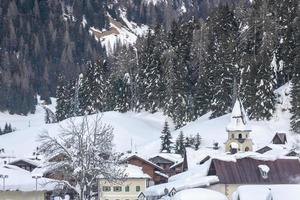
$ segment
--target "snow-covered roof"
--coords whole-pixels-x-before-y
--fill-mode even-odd
[[[4,175],[8,175],[8,177],[5,181],[5,190],[14,191],[22,191],[27,192],[36,190],[36,180],[31,176],[34,175],[34,174],[27,171],[16,166],[10,165],[5,165],[0,167],[0,174]],[[59,184],[65,184],[65,182],[55,180],[46,178],[39,178],[38,181],[38,185],[37,190],[40,191],[51,191],[55,189]]]
[[[292,149],[288,145],[274,144],[270,144],[258,150],[256,151],[260,153],[262,153],[259,151],[264,149],[263,148],[267,148],[268,150],[264,152],[263,150],[262,154],[266,155],[277,156],[284,156],[288,154]]]
[[[156,157],[160,157],[162,158],[170,161],[174,163],[178,163],[183,161],[183,159],[181,155],[180,154],[168,153],[160,153],[156,155],[149,159],[151,159]]]
[[[127,178],[144,179],[150,179],[151,177],[143,172],[141,167],[136,166],[134,165],[128,164],[125,169],[124,175],[125,174]]]
[[[231,115],[230,122],[227,126],[227,131],[249,131],[251,130],[247,123],[247,120],[246,113],[242,105],[242,104],[239,99],[237,99],[234,105]]]
[[[167,179],[169,178],[169,176],[159,171],[155,171],[154,173]]]
[[[192,177],[183,177],[180,179],[166,183],[152,186],[146,189],[145,194],[147,196],[159,196],[164,195],[165,191],[165,189],[169,189],[167,190],[170,191],[174,188],[177,191],[181,191],[187,189],[201,187],[207,187],[212,184],[218,183],[219,181],[218,177],[216,176],[209,176],[203,177],[196,176]]]
[[[135,158],[139,159],[150,165],[151,165],[160,170],[163,171],[163,169],[159,166],[143,157],[142,155],[136,154],[126,154],[122,157],[123,161],[131,160],[129,159]]]
[[[191,148],[186,148],[186,155],[187,159],[188,169],[190,169],[195,168],[193,167],[200,165],[198,164],[208,156],[213,157],[218,154],[220,154],[220,152],[211,148],[200,148],[199,150],[195,150]],[[222,152],[223,154],[223,151]]]
[[[18,162],[21,161],[28,163],[37,167],[38,166],[40,165],[41,161],[39,160],[34,160],[26,158],[17,158],[13,160],[8,164],[12,164],[13,166],[13,164]]]
[[[233,197],[232,200],[254,200],[252,199],[259,200],[277,200],[296,199],[299,197],[300,193],[300,185],[248,185],[244,186],[239,186],[237,190],[233,193]]]
[[[193,189],[189,189],[181,191],[176,194],[173,199],[176,200],[227,200],[227,197],[223,194],[222,193],[207,189],[200,188],[197,188]]]

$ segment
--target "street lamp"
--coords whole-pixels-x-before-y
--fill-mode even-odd
[[[36,200],[38,200],[38,179],[42,178],[42,175],[38,174],[34,174],[33,173],[32,178],[35,179],[36,185]]]
[[[5,179],[9,178],[8,177],[8,175],[0,174],[0,178],[4,179],[3,180],[3,191],[5,191]]]

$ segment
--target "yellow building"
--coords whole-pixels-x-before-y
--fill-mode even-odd
[[[137,200],[139,195],[143,192],[143,194],[145,190],[149,185],[150,176],[144,173],[143,172],[141,168],[133,165],[128,165],[125,170],[126,178],[124,181],[118,181],[110,182],[104,179],[100,179],[99,182],[99,200]]]
[[[247,119],[246,114],[240,101],[238,100],[237,99],[233,108],[229,125],[227,127],[228,138],[225,144],[225,151],[233,153],[240,152],[252,151],[253,149],[253,143],[251,138],[250,137],[251,128],[247,125]]]

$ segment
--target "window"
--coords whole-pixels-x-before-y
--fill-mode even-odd
[[[103,186],[102,190],[105,192],[107,192],[111,191],[111,187],[107,186]]]
[[[245,147],[245,150],[246,152],[250,150],[249,147]]]
[[[234,134],[233,135],[232,133],[231,138],[234,139]]]
[[[113,189],[114,192],[121,192],[122,191],[122,187],[118,186],[114,186]]]
[[[239,134],[238,137],[240,139],[242,139],[242,134]]]
[[[141,189],[140,186],[136,186],[136,192],[140,192]]]
[[[125,192],[129,192],[130,191],[130,187],[128,186],[125,187]]]

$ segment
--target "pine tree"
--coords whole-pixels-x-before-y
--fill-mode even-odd
[[[87,114],[91,114],[96,112],[97,111],[103,112],[103,111],[107,110],[107,97],[108,81],[107,62],[105,61],[99,61],[101,60],[98,61],[94,63],[89,63],[89,66],[86,74],[82,84],[82,91],[81,97],[82,95],[81,104],[81,109]]]
[[[67,118],[66,98],[66,87],[64,77],[60,75],[58,78],[58,84],[56,92],[57,101],[56,110],[56,117],[58,121],[61,121]]]
[[[193,146],[192,145],[192,138],[191,138],[189,136],[185,137],[185,139],[184,144],[185,148]]]
[[[8,129],[8,133],[13,132],[12,128],[10,123],[9,122]]]
[[[113,93],[115,104],[114,106],[114,110],[122,112],[126,112],[130,110],[131,108],[131,88],[130,83],[131,85],[130,79],[131,81],[130,75],[127,73],[126,73],[123,78],[119,78],[114,81],[114,90],[113,88],[114,93]]]
[[[296,47],[296,41],[294,36],[296,29],[293,22],[297,16],[297,10],[299,2],[298,0],[283,0],[273,5],[273,14],[275,14],[276,26],[276,36],[279,43],[277,44],[276,55],[278,61],[279,67],[277,71],[277,85],[280,86],[284,84],[292,78],[293,72],[293,67],[294,57],[296,53],[294,50]]]
[[[211,93],[211,89],[209,77],[209,67],[205,64],[205,60],[207,57],[207,51],[206,53],[207,45],[207,27],[204,21],[196,31],[195,29],[193,46],[191,54],[192,54],[192,65],[194,65],[194,74],[196,78],[193,95],[194,111],[194,119],[203,115],[210,111],[211,99],[212,95]]]
[[[176,128],[180,128],[193,118],[193,104],[191,94],[191,90],[190,85],[188,81],[188,77],[189,71],[188,66],[190,62],[190,52],[189,48],[191,47],[190,41],[187,40],[189,34],[184,32],[185,28],[179,28],[178,24],[175,21],[172,26],[172,29],[169,35],[169,50],[165,52],[162,58],[165,68],[165,81],[167,86],[166,89],[166,95],[164,107],[164,112],[173,119],[175,124]]]
[[[260,21],[257,25],[256,33],[256,43],[255,54],[253,62],[250,71],[252,70],[251,78],[254,82],[254,84],[251,93],[247,96],[252,95],[252,92],[255,93],[253,100],[245,100],[249,106],[248,107],[249,118],[254,119],[260,120],[265,119],[270,119],[275,109],[275,97],[274,92],[276,84],[275,74],[274,73],[276,69],[276,65],[272,64],[274,58],[275,50],[275,42],[276,38],[274,34],[275,34],[274,21],[275,21],[274,16],[270,9],[272,2],[260,1],[256,1],[254,6],[254,10],[260,14]]]
[[[5,123],[5,126],[3,132],[5,134],[9,133],[9,127],[7,123]]]
[[[176,138],[175,148],[175,152],[176,154],[180,154],[183,155],[185,151],[184,139],[184,135],[182,131],[180,131],[180,132],[177,139]]]
[[[299,134],[300,134],[300,66],[300,53],[299,55],[300,47],[300,18],[298,17],[294,24],[295,30],[295,36],[294,36],[297,42],[296,43],[296,47],[295,51],[298,52],[294,58],[293,63],[294,68],[293,69],[292,87],[291,92],[291,107],[290,111],[292,115],[290,121],[291,128],[292,132]],[[300,8],[298,8],[298,16],[300,16]]]
[[[149,31],[146,37],[139,53],[139,62],[138,83],[139,101],[139,105],[140,109],[144,109],[152,113],[157,111],[161,106],[164,96],[164,87],[163,74],[161,60],[161,56],[165,48],[164,42],[166,39],[163,34],[162,28],[158,25],[155,29],[155,35]]]
[[[170,153],[172,148],[172,143],[171,139],[172,141],[172,136],[170,131],[169,126],[167,121],[165,121],[164,127],[161,133],[161,150],[159,151],[164,152]]]
[[[195,143],[194,148],[196,150],[198,150],[201,144],[201,137],[199,133],[198,132],[195,139]]]
[[[237,60],[236,56],[237,50],[237,41],[238,25],[235,18],[232,10],[230,10],[229,5],[224,5],[226,6],[221,6],[214,12],[209,21],[209,26],[211,30],[209,38],[210,47],[208,53],[208,61],[207,62],[211,71],[209,74],[210,81],[213,83],[212,92],[213,95],[211,105],[212,113],[211,118],[214,118],[230,112],[232,106],[232,102],[233,80],[238,76],[237,69]]]

